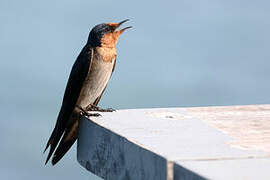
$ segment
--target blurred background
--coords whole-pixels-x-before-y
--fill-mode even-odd
[[[270,20],[269,1],[265,0],[254,1],[248,0],[182,0],[160,1],[156,0],[142,1],[110,1],[68,0],[64,1],[8,0],[0,0],[0,6],[0,108],[1,118],[0,133],[1,137],[0,172],[0,179],[75,179],[73,178],[97,180],[81,167],[76,160],[76,144],[54,168],[50,165],[44,166],[46,155],[42,154],[46,143],[54,126],[61,103],[66,84],[72,65],[87,40],[89,32],[94,25],[104,22],[118,22],[127,18],[131,20],[126,26],[132,25],[133,29],[126,31],[120,38],[118,45],[118,55],[116,69],[100,105],[104,107],[112,107],[116,109],[166,107],[206,106],[219,105],[254,104],[270,103],[270,58]]]

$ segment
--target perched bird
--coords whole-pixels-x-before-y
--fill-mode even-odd
[[[101,114],[88,112],[93,111],[110,112],[114,109],[103,109],[97,106],[115,67],[116,61],[116,46],[119,36],[127,29],[132,27],[130,26],[117,31],[117,28],[129,19],[117,23],[105,23],[97,25],[91,30],[86,44],[77,58],[72,68],[68,81],[64,95],[61,108],[53,131],[48,141],[44,153],[50,145],[50,150],[45,164],[47,164],[53,153],[52,164],[55,165],[64,155],[67,152],[77,139],[78,133],[78,125],[81,115],[94,116],[98,116]],[[56,152],[54,151],[57,146]]]

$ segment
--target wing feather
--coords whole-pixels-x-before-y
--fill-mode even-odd
[[[91,65],[91,61],[93,57],[93,49],[88,45],[86,45],[82,50],[75,62],[72,68],[66,88],[60,112],[59,113],[55,127],[49,139],[45,149],[44,153],[49,146],[50,146],[50,150],[45,164],[46,164],[52,155],[59,141],[67,127],[69,119],[74,109],[85,79],[89,70]]]

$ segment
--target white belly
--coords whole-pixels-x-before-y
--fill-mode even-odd
[[[91,63],[91,67],[86,78],[79,96],[77,103],[80,107],[85,108],[89,105],[94,103],[95,100],[100,96],[107,84],[110,78],[112,71],[115,59],[111,62],[105,62],[101,59],[98,58],[94,56],[94,57]]]

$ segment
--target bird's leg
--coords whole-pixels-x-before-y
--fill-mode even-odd
[[[77,107],[79,108],[81,112],[80,111],[81,115],[83,115],[89,117],[91,116],[98,117],[102,115],[98,113],[90,113],[85,110],[80,106]]]
[[[104,109],[94,105],[90,104],[91,105],[88,105],[87,109],[86,107],[87,111],[91,111],[106,112],[110,112],[117,111],[111,108],[108,108]]]

